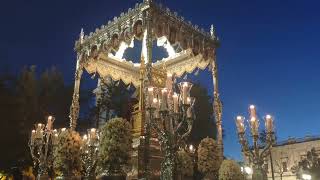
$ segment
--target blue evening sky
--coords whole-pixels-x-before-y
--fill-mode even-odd
[[[234,118],[238,114],[247,114],[247,106],[252,103],[257,105],[260,114],[270,113],[275,116],[277,135],[279,139],[285,139],[290,136],[299,137],[320,134],[320,72],[320,50],[319,46],[320,38],[320,2],[316,0],[245,0],[183,0],[161,0],[162,3],[199,26],[209,30],[210,24],[214,24],[221,41],[221,46],[218,51],[218,58],[220,91],[224,106],[223,125],[226,130],[225,145],[225,154],[229,157],[240,159],[240,146],[237,141]],[[82,26],[87,34],[134,5],[138,0],[117,1],[113,0],[11,0],[0,3],[0,52],[1,70],[19,71],[24,65],[36,64],[40,70],[55,64],[64,73],[68,82],[72,83],[75,65],[75,54],[73,50],[74,42],[78,36]],[[198,80],[212,92],[211,75],[206,71],[199,75]]]

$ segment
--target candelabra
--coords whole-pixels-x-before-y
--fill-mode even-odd
[[[147,110],[149,119],[148,124],[156,133],[160,142],[162,151],[164,152],[164,159],[161,165],[161,179],[166,180],[173,180],[175,175],[175,156],[178,149],[185,146],[185,140],[190,133],[192,128],[194,116],[193,109],[195,98],[190,97],[190,91],[192,87],[192,84],[188,82],[182,82],[178,84],[180,90],[180,94],[174,92],[172,86],[167,86],[170,88],[161,88],[149,87],[147,96],[148,98],[148,103]]]
[[[258,139],[259,141],[259,120],[257,115],[255,106],[250,104],[249,110],[250,118],[248,121],[253,141],[253,146],[249,148],[249,144],[245,136],[245,118],[242,116],[236,116],[236,124],[238,133],[239,141],[242,147],[243,154],[253,163],[253,172],[252,179],[257,180],[266,180],[267,178],[266,172],[263,167],[265,158],[269,155],[271,147],[274,142],[274,130],[273,119],[271,115],[266,115],[265,117],[266,139],[266,143],[263,148],[263,146],[259,146]]]
[[[32,129],[31,137],[29,143],[30,152],[31,154],[34,165],[36,168],[38,165],[38,174],[37,179],[41,180],[45,180],[49,179],[48,170],[52,167],[53,161],[53,155],[52,153],[55,145],[57,145],[57,140],[58,134],[57,130],[53,130],[52,127],[54,121],[54,117],[50,116],[49,116],[47,120],[47,124],[45,125],[40,123],[35,125],[35,129],[33,131]]]
[[[90,180],[96,179],[95,178],[95,172],[97,159],[98,155],[99,137],[97,130],[94,128],[90,129],[89,129],[87,134],[83,135],[82,141],[83,141],[81,149],[81,159],[83,163],[84,167],[85,175],[85,179]]]

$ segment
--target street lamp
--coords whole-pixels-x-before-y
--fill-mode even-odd
[[[311,180],[312,178],[312,176],[308,174],[302,174],[302,179],[305,180]]]
[[[236,124],[238,133],[239,141],[242,147],[242,150],[244,154],[249,160],[253,162],[253,179],[259,180],[263,180],[267,179],[266,173],[263,167],[264,163],[264,159],[269,155],[271,146],[274,142],[274,130],[273,119],[271,115],[265,115],[265,125],[267,137],[266,138],[266,144],[263,149],[259,146],[258,142],[259,138],[259,128],[260,122],[257,115],[256,108],[254,105],[249,105],[249,118],[248,123],[250,128],[250,132],[253,140],[253,146],[249,148],[249,144],[245,136],[245,129],[246,131],[245,122],[245,117],[241,116],[236,116]]]
[[[192,83],[188,82],[182,82],[178,84],[180,94],[173,91],[173,86],[172,84],[164,88],[150,87],[147,90],[147,103],[148,101],[147,109],[149,121],[147,127],[154,129],[157,134],[159,140],[163,151],[164,151],[164,159],[161,166],[161,178],[168,180],[173,180],[174,178],[175,161],[176,153],[180,147],[185,147],[185,142],[186,138],[190,135],[193,124],[194,115],[193,111],[193,107],[195,102],[195,98],[190,97],[190,91],[193,85]],[[193,151],[193,145],[188,148]],[[148,136],[152,135],[149,132]]]

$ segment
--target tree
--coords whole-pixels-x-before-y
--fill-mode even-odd
[[[193,160],[191,156],[184,150],[179,150],[177,153],[176,162],[177,172],[178,172],[183,176],[181,177],[188,176],[192,176],[193,174]]]
[[[219,180],[244,180],[244,176],[241,171],[240,166],[233,160],[224,160],[221,165],[220,169],[219,170]]]
[[[80,157],[81,149],[80,151],[81,143],[82,143],[80,135],[76,132],[71,130],[65,130],[67,131],[62,131],[59,135],[57,141],[58,143],[53,153],[55,158],[54,160],[53,167],[55,171],[56,175],[60,176],[69,177],[69,178],[73,177],[77,177],[81,175],[81,170],[82,166]]]
[[[131,154],[132,146],[132,137],[130,124],[125,120],[121,118],[115,118],[110,120],[102,127],[101,131],[99,147],[98,160],[98,173],[106,173],[110,175],[117,174],[123,174],[122,169],[125,166],[129,164]]]
[[[204,138],[208,137],[212,138],[216,138],[216,134],[217,132],[215,122],[213,115],[213,112],[212,99],[208,94],[207,89],[203,87],[199,84],[196,84],[192,87],[191,92],[191,96],[196,98],[195,104],[194,107],[196,119],[195,118],[191,134],[189,140],[195,144],[197,144]]]
[[[315,148],[312,148],[311,150],[307,152],[306,157],[296,164],[292,169],[293,173],[296,173],[297,177],[300,178],[302,177],[300,176],[304,173],[310,174],[312,177],[312,179],[320,179],[320,158],[318,154],[316,152]]]
[[[205,175],[205,179],[212,179],[215,177],[217,177],[218,171],[220,166],[219,153],[216,142],[214,139],[210,138],[207,137],[200,142],[198,149],[198,170]]]

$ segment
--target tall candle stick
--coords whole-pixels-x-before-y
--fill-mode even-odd
[[[163,111],[167,110],[167,105],[168,101],[167,103],[168,94],[168,90],[165,88],[161,90],[161,104],[159,105],[161,105],[160,109]]]
[[[177,93],[173,93],[175,94],[171,97],[173,97],[173,109],[174,113],[179,113],[179,95]]]

